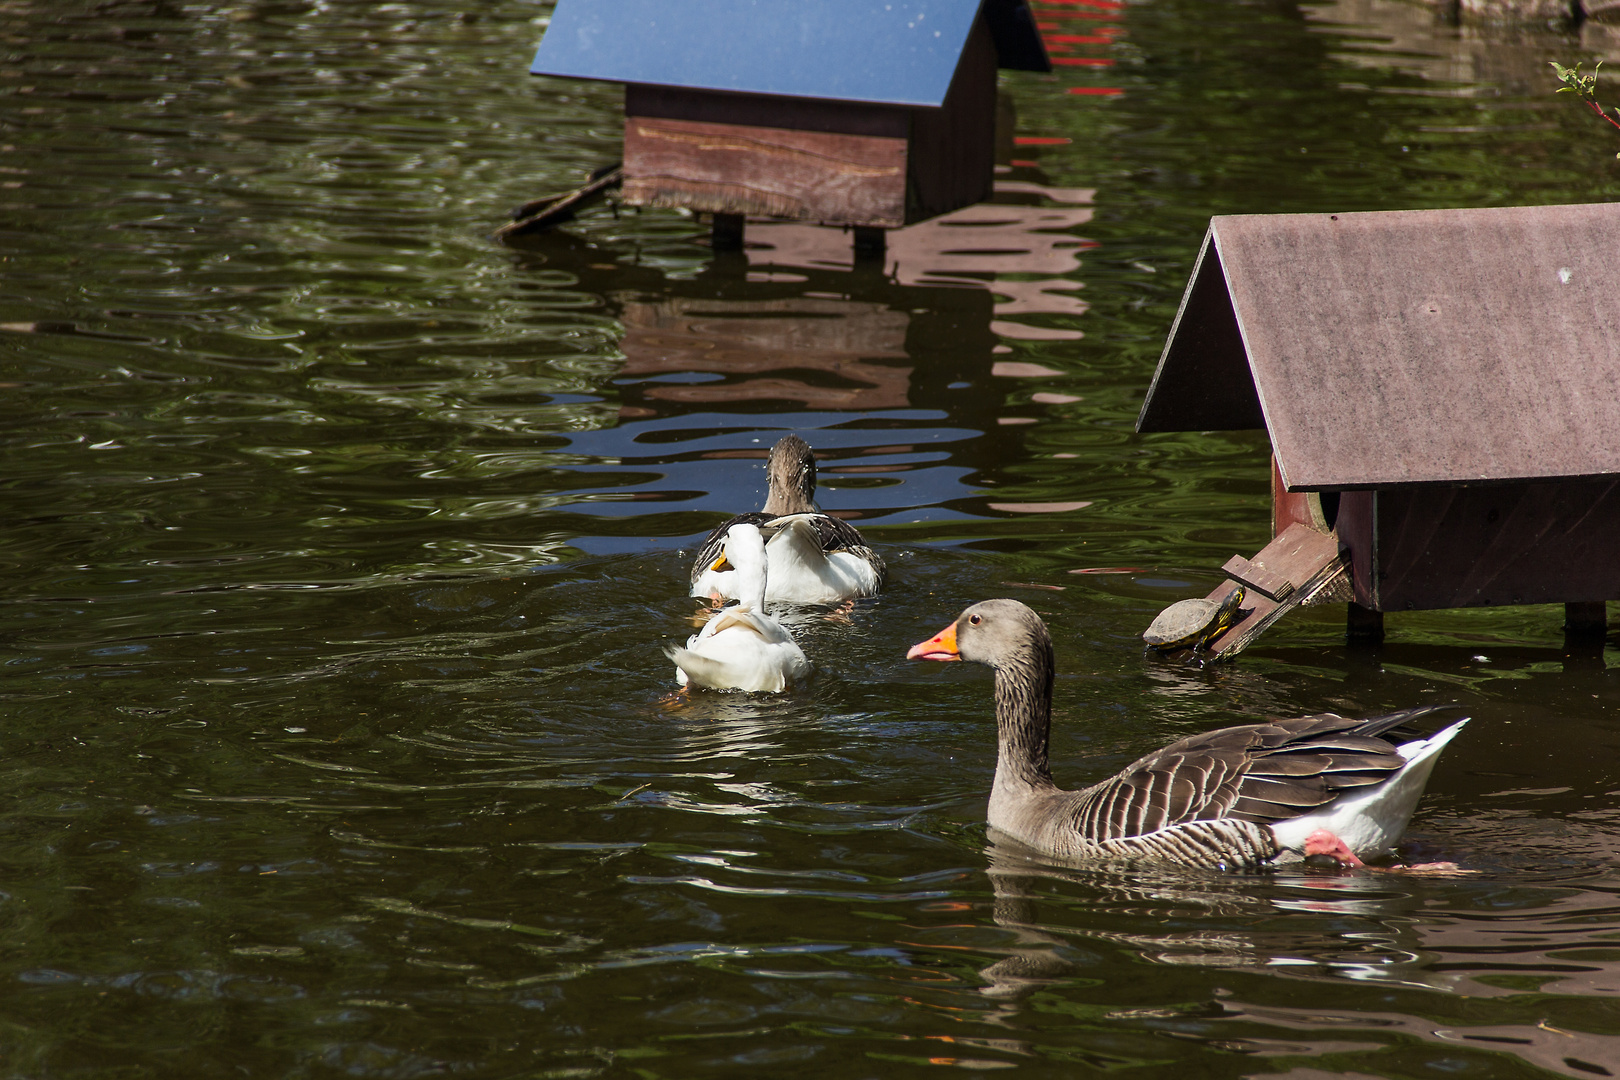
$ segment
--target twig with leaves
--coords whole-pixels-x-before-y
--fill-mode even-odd
[[[1570,92],[1582,99],[1587,106],[1610,125],[1620,131],[1620,121],[1610,115],[1596,99],[1597,84],[1602,61],[1598,61],[1590,74],[1583,73],[1579,63],[1571,67],[1566,67],[1552,60],[1551,64],[1560,82],[1564,84],[1556,92]],[[1620,152],[1615,156],[1620,159]]]

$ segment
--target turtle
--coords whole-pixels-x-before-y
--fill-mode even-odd
[[[1238,616],[1245,590],[1240,584],[1220,601],[1204,598],[1185,599],[1172,604],[1159,614],[1142,636],[1149,647],[1165,653],[1187,648],[1198,650],[1231,626]]]

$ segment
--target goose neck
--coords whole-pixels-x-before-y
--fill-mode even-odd
[[[1053,786],[1049,765],[1050,714],[1054,671],[1050,644],[1037,642],[1030,652],[998,665],[995,672],[995,706],[998,725],[998,762],[995,782],[997,787],[1048,788]]]

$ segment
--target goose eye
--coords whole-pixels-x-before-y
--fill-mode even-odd
[[[971,625],[979,625],[982,621],[982,616],[976,614],[969,616],[969,621]]]

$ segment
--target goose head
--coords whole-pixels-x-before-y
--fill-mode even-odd
[[[912,647],[907,654],[908,659],[925,659],[947,661],[965,660],[982,663],[997,670],[1044,667],[1049,673],[1053,667],[1051,638],[1045,624],[1034,611],[1016,600],[995,599],[978,603],[964,610],[957,620],[933,637]]]
[[[985,664],[995,671],[995,700],[999,749],[997,784],[1010,783],[1026,786],[1050,786],[1048,747],[1055,665],[1051,637],[1043,621],[1032,609],[1013,599],[992,599],[965,608],[957,620],[930,639],[911,647],[906,658],[948,661],[965,660]]]
[[[767,465],[768,497],[763,509],[763,513],[779,516],[813,512],[817,509],[814,502],[816,486],[816,470],[814,453],[807,443],[796,435],[787,435],[777,442],[770,453]]]

